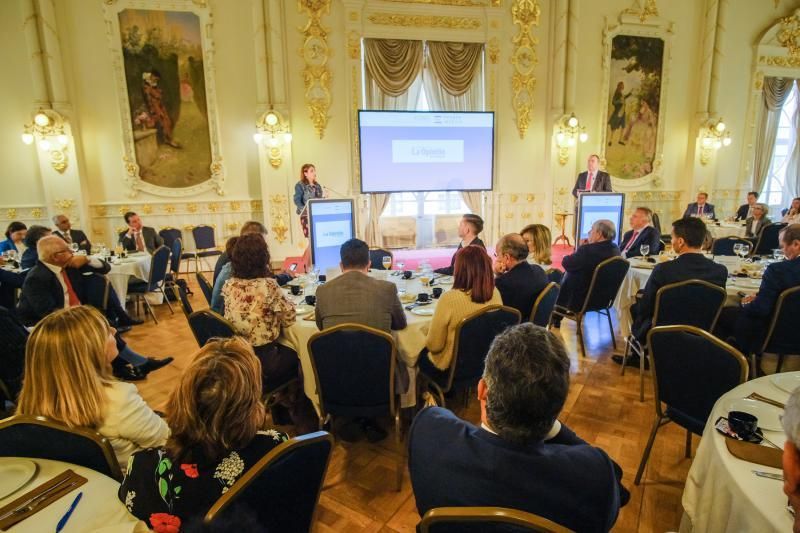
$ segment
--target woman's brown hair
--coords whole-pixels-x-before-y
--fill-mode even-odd
[[[209,342],[194,355],[192,362],[184,372],[177,387],[169,397],[166,420],[172,432],[165,446],[172,460],[197,460],[193,452],[202,452],[202,458],[212,462],[219,460],[231,451],[240,449],[248,445],[265,422],[265,409],[261,400],[262,392],[261,364],[249,344],[243,338],[236,337],[229,339],[214,339]]]
[[[270,260],[270,256],[268,248],[263,236],[260,234],[247,234],[238,237],[233,247],[231,256],[232,274],[233,278],[248,279],[254,279],[270,277],[270,272],[269,268]]]
[[[302,164],[300,175],[300,180],[303,184],[307,185],[310,183],[305,175],[306,171],[310,168],[315,168],[315,165],[307,163],[303,165]]]
[[[484,248],[474,245],[470,245],[457,252],[454,267],[454,280],[453,287],[469,293],[473,302],[482,303],[489,301],[493,297],[494,285],[491,261]]]

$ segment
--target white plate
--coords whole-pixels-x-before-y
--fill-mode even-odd
[[[782,431],[782,426],[780,420],[780,416],[782,412],[779,408],[773,406],[756,400],[744,398],[729,402],[727,411],[740,411],[748,413],[758,418],[758,426],[763,429],[771,431]]]
[[[800,387],[800,372],[794,372],[790,373],[783,373],[775,374],[770,377],[770,382],[779,389],[790,394],[798,387]]]
[[[433,316],[435,309],[430,306],[426,306],[422,307],[416,307],[409,311],[413,314],[421,316]]]
[[[36,465],[33,461],[19,458],[0,458],[0,500],[11,494],[26,484],[29,480],[33,478],[36,472]]]
[[[314,306],[312,306],[305,304],[298,304],[296,307],[296,314],[299,315],[304,315],[309,313],[315,309]]]
[[[435,279],[436,283],[444,285],[452,285],[453,283],[453,277],[451,276],[443,276]]]

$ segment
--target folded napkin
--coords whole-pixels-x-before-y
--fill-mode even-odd
[[[29,491],[7,505],[0,509],[0,530],[5,531],[21,521],[31,516],[80,486],[86,483],[87,479],[71,470],[67,470],[61,474]]]
[[[770,447],[731,438],[725,438],[726,445],[731,454],[740,459],[749,462],[775,468],[782,469],[782,457],[783,451]]]

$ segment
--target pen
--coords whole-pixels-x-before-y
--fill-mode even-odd
[[[59,533],[65,526],[71,515],[79,502],[82,498],[83,492],[79,492],[75,498],[67,511],[63,516],[58,523],[56,527],[56,533]]]

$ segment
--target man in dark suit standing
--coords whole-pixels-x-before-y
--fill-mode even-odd
[[[699,192],[696,198],[696,202],[688,204],[683,216],[685,218],[692,217],[716,219],[714,205],[707,202],[708,194],[704,192]]]
[[[742,205],[738,208],[737,213],[735,219],[737,221],[743,221],[753,216],[753,210],[756,205],[757,201],[759,197],[759,193],[755,191],[750,191],[752,192],[748,192],[747,199],[747,203]]]
[[[620,247],[622,255],[626,258],[640,256],[642,255],[640,249],[642,245],[649,245],[649,254],[656,255],[660,249],[660,234],[659,230],[652,226],[652,211],[646,207],[637,207],[629,219],[631,229],[624,234]]]
[[[728,274],[726,267],[703,256],[702,247],[706,233],[705,223],[696,218],[682,218],[673,222],[672,235],[673,250],[680,255],[674,260],[656,265],[644,288],[639,294],[639,299],[630,309],[633,321],[632,333],[642,343],[651,327],[655,306],[656,295],[659,289],[670,284],[693,279],[698,279],[712,283],[724,289],[726,285]],[[635,353],[625,362],[629,366],[640,367],[639,357]],[[623,359],[621,355],[615,355],[611,358],[620,365]],[[687,312],[691,312],[691,308],[687,306]]]
[[[582,172],[578,175],[572,194],[577,200],[578,192],[612,192],[612,186],[610,177],[608,173],[599,170],[599,155],[593,154],[589,156],[587,163],[587,171]]]
[[[444,408],[430,407],[420,412],[414,420],[409,432],[409,468],[417,509],[421,516],[431,509],[439,507],[494,506],[518,509],[541,516],[574,531],[606,532],[612,529],[621,506],[627,503],[630,494],[620,483],[622,471],[603,450],[589,445],[558,421],[569,387],[569,360],[562,342],[548,330],[528,323],[509,328],[496,337],[486,358],[484,374],[478,385],[478,396],[481,406],[481,425],[477,427],[459,418]]]
[[[541,267],[529,264],[526,260],[528,253],[527,245],[521,235],[515,233],[503,236],[496,245],[494,268],[496,275],[495,284],[502,297],[503,304],[516,309],[520,311],[523,321],[527,321],[530,315],[535,300],[548,283],[548,278]]]
[[[154,228],[144,226],[138,214],[134,212],[126,212],[124,217],[129,229],[119,234],[119,242],[127,251],[146,251],[151,254],[159,247],[163,244],[163,240]]]
[[[612,257],[621,255],[618,247],[613,241],[616,236],[616,232],[613,221],[607,220],[598,220],[593,224],[588,237],[577,249],[574,253],[563,258],[562,265],[565,270],[565,275],[562,281],[562,287],[556,304],[574,310],[581,306],[586,296],[596,267],[603,261]],[[553,317],[553,327],[560,327],[560,319]]]
[[[71,229],[71,223],[69,219],[66,215],[60,214],[52,218],[54,225],[58,228],[53,232],[67,242],[67,244],[77,243],[80,250],[84,250],[87,254],[91,252],[91,243],[84,232],[80,230]]]
[[[477,236],[483,231],[484,222],[480,216],[473,214],[465,214],[460,221],[458,228],[458,236],[462,239],[452,257],[450,266],[437,269],[434,272],[445,275],[453,275],[455,259],[456,254],[461,248],[471,245],[476,245],[485,249],[484,242]]]

